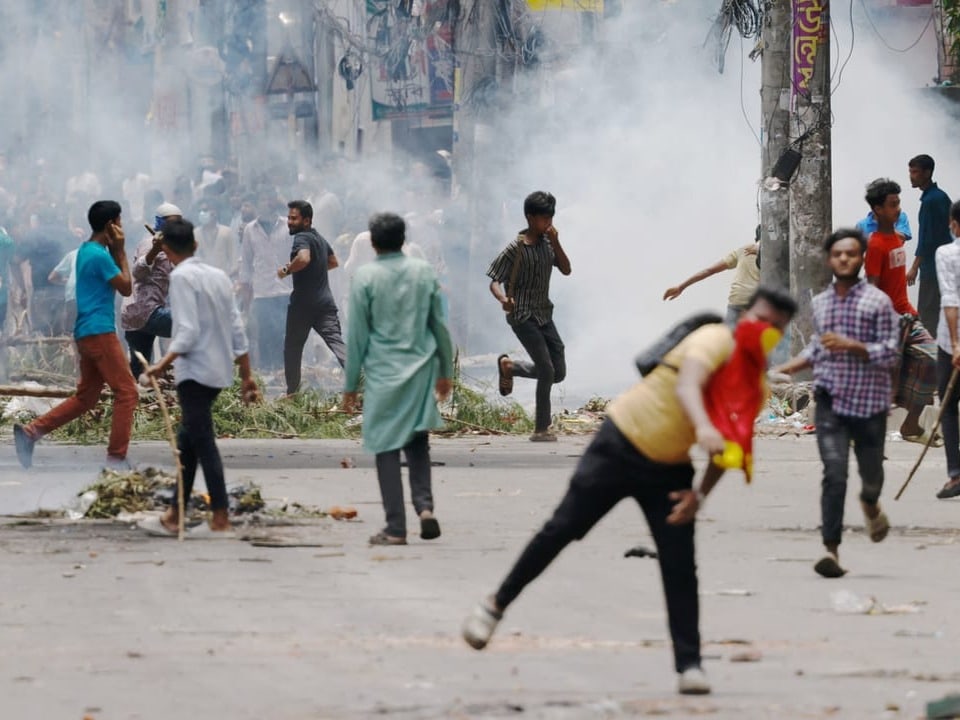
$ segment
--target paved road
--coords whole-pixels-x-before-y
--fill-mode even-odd
[[[516,602],[487,652],[473,652],[458,637],[459,622],[473,603],[493,586],[555,503],[587,438],[566,436],[555,446],[532,445],[523,438],[473,438],[434,441],[436,507],[445,535],[430,544],[413,537],[408,548],[371,549],[365,541],[383,522],[372,464],[353,441],[223,441],[229,481],[256,480],[267,496],[323,506],[353,504],[361,512],[356,522],[317,521],[292,527],[254,528],[248,532],[310,543],[312,547],[270,548],[243,542],[176,542],[143,537],[122,522],[0,526],[0,718],[266,718],[425,719],[694,717],[735,718],[922,718],[926,701],[960,690],[958,596],[959,504],[932,498],[945,470],[941,452],[936,450],[901,502],[891,500],[920,447],[890,442],[886,502],[895,529],[881,546],[864,537],[855,494],[850,492],[843,560],[853,571],[840,581],[820,580],[810,568],[818,553],[818,462],[812,437],[759,441],[757,477],[751,487],[732,475],[717,489],[698,526],[705,665],[716,692],[699,700],[676,696],[659,581],[654,561],[622,558],[625,548],[650,540],[637,508],[623,502],[585,541],[574,545]],[[42,444],[31,472],[21,471],[10,450],[0,457],[0,512],[14,513],[63,503],[92,478],[103,449]],[[899,612],[890,614],[839,614],[832,596],[840,590]],[[142,463],[166,463],[168,449],[161,443],[136,444],[131,455]],[[355,458],[356,468],[341,468],[343,457]]]

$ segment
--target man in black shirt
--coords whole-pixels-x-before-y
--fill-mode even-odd
[[[345,363],[346,349],[343,341],[337,308],[329,286],[328,271],[337,268],[339,263],[327,241],[312,227],[313,209],[309,202],[296,200],[288,203],[288,231],[294,238],[289,262],[278,270],[278,277],[293,276],[293,288],[287,312],[284,346],[284,360],[287,395],[295,394],[300,389],[303,348],[311,327],[320,335],[343,368]]]

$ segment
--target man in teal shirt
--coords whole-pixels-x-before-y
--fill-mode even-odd
[[[115,313],[115,292],[128,297],[132,291],[132,281],[125,250],[121,218],[121,207],[116,201],[96,201],[87,212],[92,235],[78,250],[76,262],[76,277],[77,316],[74,329],[80,367],[80,377],[75,394],[26,426],[13,425],[17,458],[25,469],[31,467],[34,445],[41,437],[77,418],[97,405],[104,383],[110,387],[114,395],[110,438],[108,442],[106,467],[110,469],[129,469],[126,458],[138,396],[138,391],[116,332]]]
[[[423,260],[404,256],[401,251],[405,238],[405,222],[396,214],[386,213],[373,216],[368,224],[377,260],[358,269],[351,287],[348,321],[346,374],[343,408],[350,413],[356,406],[361,370],[365,373],[363,408],[363,436],[365,448],[376,454],[376,466],[387,523],[384,530],[369,538],[372,545],[406,545],[406,524],[399,450],[404,450],[409,469],[412,501],[421,525],[421,538],[429,540],[440,536],[440,527],[433,513],[428,431],[443,424],[434,395],[442,401],[452,390],[453,354],[451,339],[442,314],[442,302],[437,276],[431,265]]]

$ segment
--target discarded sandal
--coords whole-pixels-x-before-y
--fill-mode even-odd
[[[511,394],[513,389],[513,380],[512,373],[506,373],[503,368],[503,361],[509,359],[508,354],[502,354],[497,358],[498,382],[499,393],[503,396],[507,396]]]
[[[900,435],[904,441],[927,445],[930,436],[928,430],[926,430],[922,433],[917,435]],[[942,437],[937,431],[930,445],[930,446],[939,448],[943,446],[944,442]]]
[[[407,545],[407,541],[405,537],[400,537],[388,535],[382,531],[369,538],[369,544],[373,546],[386,546]]]

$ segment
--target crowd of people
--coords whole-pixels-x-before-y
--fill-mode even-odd
[[[476,650],[486,647],[507,609],[571,541],[582,539],[622,498],[638,501],[652,533],[661,572],[679,692],[698,695],[712,691],[702,667],[694,530],[696,515],[727,469],[739,469],[751,477],[753,421],[765,401],[768,375],[781,377],[812,368],[817,444],[823,467],[820,512],[824,554],[813,567],[825,579],[845,575],[839,556],[851,446],[858,464],[866,534],[876,543],[887,537],[891,523],[881,508],[887,416],[894,401],[908,410],[901,431],[905,438],[932,442],[920,422],[921,412],[939,390],[948,476],[938,498],[960,496],[960,327],[960,207],[933,183],[934,159],[921,154],[908,162],[911,184],[922,192],[915,260],[908,264],[904,243],[911,238],[900,207],[900,185],[883,177],[867,185],[865,228],[837,229],[822,246],[834,280],[813,299],[814,334],[801,354],[768,370],[768,359],[798,308],[787,293],[759,285],[760,253],[755,241],[663,294],[673,300],[690,284],[727,268],[737,270],[726,319],[699,325],[666,349],[643,378],[608,405],[608,416],[579,460],[564,497],[493,593],[479,602],[464,621],[461,635]],[[343,410],[356,410],[363,376],[363,445],[375,455],[386,525],[369,539],[371,545],[406,545],[407,534],[400,454],[407,458],[412,503],[425,541],[441,535],[434,509],[428,433],[442,422],[436,404],[452,391],[453,347],[437,263],[414,255],[403,216],[377,213],[354,239],[371,247],[351,248],[346,264],[359,263],[342,305],[330,279],[340,263],[336,249],[319,228],[330,219],[306,199],[289,200],[284,221],[275,189],[263,187],[238,206],[237,246],[228,224],[221,233],[210,196],[203,190],[185,212],[177,202],[159,201],[148,235],[130,255],[120,203],[97,200],[87,210],[90,238],[74,253],[72,273],[76,312],[73,331],[81,361],[77,394],[27,425],[13,427],[19,462],[29,468],[38,439],[95,406],[104,383],[115,393],[107,465],[124,468],[137,396],[135,375],[155,376],[174,367],[182,417],[178,441],[187,496],[200,466],[211,497],[212,521],[197,532],[227,537],[232,532],[211,407],[239,365],[244,401],[259,400],[252,370],[257,345],[261,366],[283,363],[288,394],[299,390],[303,343],[312,327],[344,370]],[[494,257],[487,272],[491,292],[530,361],[498,357],[499,391],[510,395],[515,376],[537,380],[534,442],[557,440],[551,431],[550,388],[566,374],[563,341],[555,324],[549,291],[553,268],[568,277],[573,269],[553,222],[557,200],[547,192],[533,192],[524,201],[525,228]],[[145,367],[125,354],[115,328],[115,294],[124,296],[120,322],[131,349],[151,350],[157,337],[170,337],[158,363],[144,351]],[[165,514],[143,525],[153,535],[175,536],[182,518],[174,502]],[[698,483],[690,452],[697,445],[709,459]],[[919,310],[908,299],[907,286],[920,278]],[[256,341],[248,345],[243,306]],[[34,301],[38,308],[52,303],[42,292]],[[340,313],[346,310],[347,338],[341,334]],[[13,263],[26,257],[14,241]],[[317,206],[334,207],[333,199],[322,197]],[[197,210],[198,226],[184,218]]]
[[[301,293],[295,292],[290,278],[278,278],[275,270],[289,260],[288,201],[301,198],[313,207],[312,231],[321,237],[341,268],[329,274],[329,302],[345,307],[352,275],[375,255],[366,226],[368,216],[379,206],[379,186],[370,183],[359,168],[335,158],[317,170],[296,176],[283,168],[262,172],[243,184],[233,168],[218,166],[212,157],[200,157],[193,173],[182,175],[166,187],[143,172],[102,174],[86,171],[67,177],[53,174],[47,167],[6,169],[5,159],[0,155],[0,337],[70,336],[75,320],[75,261],[78,248],[89,236],[85,215],[90,203],[102,197],[115,197],[121,206],[126,228],[125,252],[135,280],[135,294],[124,300],[120,312],[121,342],[130,349],[131,365],[138,372],[135,350],[149,357],[156,338],[170,338],[169,312],[165,300],[170,267],[153,235],[167,219],[189,217],[195,224],[199,260],[225,271],[233,283],[251,332],[251,361],[261,376],[284,371],[286,354],[296,355],[294,348],[285,348],[285,338],[302,335],[310,326],[295,322],[287,333],[287,302],[293,294],[302,305]],[[443,190],[444,179],[417,162],[402,170],[407,191],[401,196],[408,237],[404,253],[429,260],[445,286],[466,268],[459,254],[443,241],[458,208]],[[312,344],[306,348],[312,365],[343,366],[343,355]]]

